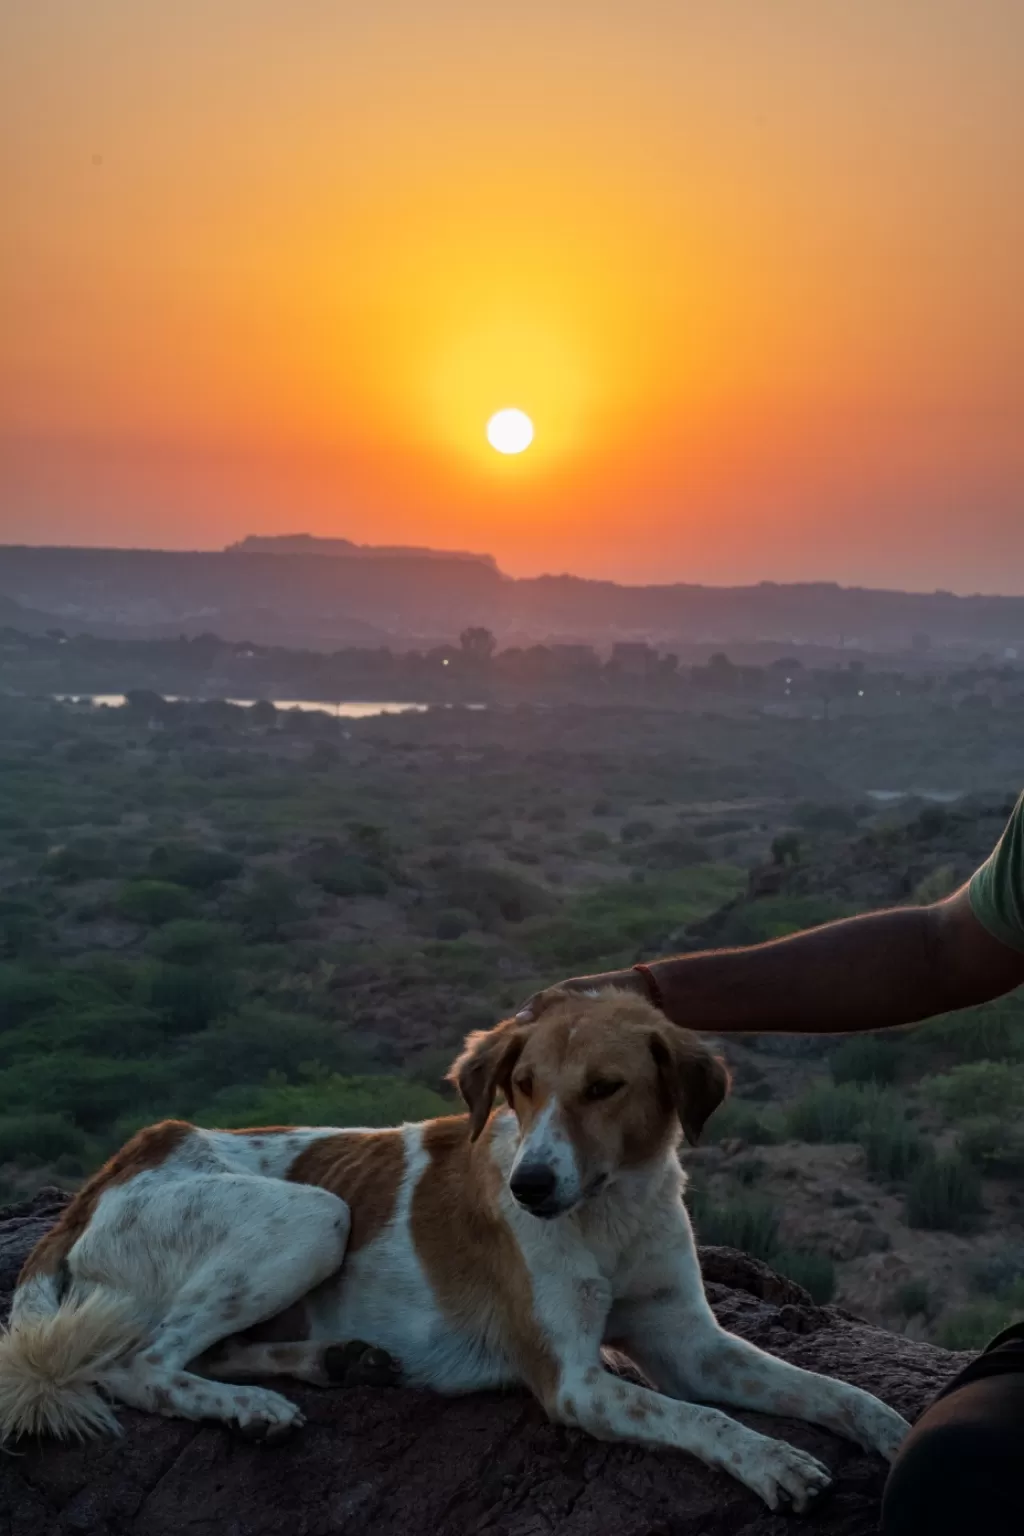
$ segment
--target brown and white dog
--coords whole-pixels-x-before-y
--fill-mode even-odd
[[[276,1375],[329,1385],[328,1355],[340,1341],[360,1340],[389,1352],[409,1383],[454,1394],[524,1382],[554,1419],[604,1438],[682,1449],[729,1471],[774,1507],[789,1502],[799,1510],[830,1482],[828,1470],[804,1451],[754,1431],[707,1404],[713,1402],[813,1421],[891,1458],[908,1428],[898,1414],[859,1388],[792,1367],[719,1328],[705,1298],[682,1196],[685,1181],[676,1152],[680,1126],[692,1142],[728,1089],[727,1070],[695,1035],[668,1025],[647,1003],[620,991],[590,998],[547,993],[533,1023],[507,1022],[470,1038],[452,1073],[470,1113],[389,1130],[268,1129],[225,1133],[171,1121],[140,1132],[82,1190],[26,1262],[15,1296],[10,1330],[0,1342],[0,1438],[42,1432],[68,1437],[117,1430],[110,1399],[166,1415],[223,1420],[260,1433],[301,1423],[298,1408],[276,1392],[246,1383]],[[619,1380],[602,1364],[602,1345],[618,1347],[637,1364],[654,1389]],[[293,1329],[290,1343],[254,1343],[245,1331],[287,1310]],[[499,1088],[509,1106],[491,1112]]]

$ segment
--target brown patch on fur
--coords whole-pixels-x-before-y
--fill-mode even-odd
[[[501,1175],[490,1154],[490,1135],[474,1143],[469,1118],[461,1115],[427,1122],[422,1131],[423,1147],[430,1159],[413,1192],[410,1219],[413,1241],[441,1308],[455,1325],[476,1333],[487,1332],[498,1339],[539,1399],[553,1407],[559,1378],[558,1364],[535,1318],[531,1278],[518,1245],[499,1208]]]
[[[508,1102],[512,1104],[511,1076],[527,1038],[527,1031],[510,1019],[490,1030],[474,1032],[467,1037],[464,1050],[447,1074],[448,1078],[457,1088],[469,1110],[471,1140],[476,1141],[481,1134],[492,1109],[496,1092],[500,1089]]]
[[[626,1416],[631,1420],[638,1423],[645,1422],[648,1416],[648,1411],[646,1407],[643,1403],[638,1402],[631,1405],[626,1411]]]
[[[728,1094],[731,1078],[725,1062],[713,1054],[699,1037],[690,1031],[666,1026],[652,1033],[649,1047],[660,1074],[663,1092],[676,1111],[688,1142],[693,1146],[697,1143],[706,1122]]]
[[[86,1182],[63,1212],[55,1227],[38,1242],[25,1261],[18,1280],[19,1285],[39,1275],[56,1273],[72,1248],[89,1224],[99,1200],[106,1190],[129,1181],[139,1173],[161,1165],[193,1131],[194,1127],[185,1122],[168,1120],[140,1131]]]
[[[405,1165],[403,1131],[390,1129],[370,1132],[341,1132],[325,1136],[313,1142],[298,1155],[285,1174],[288,1181],[322,1187],[343,1199],[349,1207],[352,1222],[346,1251],[356,1252],[379,1234],[392,1218]]]

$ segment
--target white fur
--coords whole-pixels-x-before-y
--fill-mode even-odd
[[[524,1164],[539,1163],[551,1169],[555,1176],[556,1182],[552,1203],[564,1212],[577,1204],[583,1194],[581,1175],[572,1141],[564,1125],[558,1100],[553,1096],[534,1121],[527,1135],[523,1137],[513,1162],[512,1175]]]

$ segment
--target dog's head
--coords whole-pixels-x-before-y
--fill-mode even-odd
[[[725,1065],[694,1033],[669,1024],[651,1005],[630,993],[613,988],[591,997],[555,989],[541,997],[531,1024],[511,1020],[470,1036],[450,1073],[469,1108],[473,1140],[482,1133],[499,1089],[519,1120],[519,1143],[508,1183],[518,1202],[537,1216],[552,1217],[570,1210],[614,1180],[622,1171],[653,1163],[677,1142],[680,1130],[695,1144],[706,1121],[728,1092],[729,1078]]]

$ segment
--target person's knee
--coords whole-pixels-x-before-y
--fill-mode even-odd
[[[1019,1536],[1024,1508],[1020,1484],[1021,1437],[1019,1428],[1009,1424],[947,1421],[929,1424],[925,1419],[910,1434],[891,1471],[884,1495],[882,1529],[885,1536],[961,1536],[976,1526],[988,1536]]]

